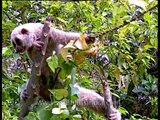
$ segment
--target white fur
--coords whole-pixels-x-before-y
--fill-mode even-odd
[[[34,34],[37,36],[35,37],[40,37],[42,31],[43,25],[44,24],[38,23],[27,23],[22,25],[21,25],[17,27],[12,31],[11,35],[11,39],[13,39],[18,35],[22,35],[21,32],[22,28],[24,28],[28,30],[29,32],[29,34]],[[50,33],[50,37],[54,40],[56,40],[56,42],[61,43],[65,42],[66,40],[71,39],[69,40],[74,39],[72,40],[79,38],[80,33],[70,32],[65,32],[61,30],[56,29],[52,27],[51,28]]]

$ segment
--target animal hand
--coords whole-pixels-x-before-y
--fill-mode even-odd
[[[87,34],[86,36],[85,34],[85,39],[87,44],[94,43],[95,41],[95,35],[93,34]]]
[[[113,113],[109,116],[109,120],[121,120],[121,113],[117,110],[115,108],[114,112],[115,113]]]
[[[39,40],[37,40],[33,42],[33,47],[34,45],[37,49],[41,50],[44,44],[45,43]]]

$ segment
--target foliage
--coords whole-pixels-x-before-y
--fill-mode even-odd
[[[119,109],[122,114],[123,118],[132,120],[141,119],[149,120],[158,119],[158,73],[157,51],[158,41],[157,37],[158,33],[158,12],[157,8],[144,14],[141,18],[137,18],[133,21],[117,30],[109,31],[114,28],[121,25],[157,4],[157,0],[147,0],[135,3],[134,0],[118,0],[100,0],[96,1],[65,2],[59,1],[2,1],[2,21],[3,43],[2,53],[3,57],[2,72],[2,119],[6,120],[11,119],[17,119],[17,116],[20,109],[19,100],[19,95],[30,74],[30,69],[31,65],[26,55],[27,54],[19,55],[13,51],[13,47],[10,41],[10,32],[18,25],[29,22],[42,22],[46,16],[49,15],[53,18],[53,27],[67,31],[77,31],[83,33],[92,33],[96,35],[99,43],[99,53],[106,56],[109,61],[109,64],[105,65],[106,63],[102,59],[95,57],[86,57],[81,65],[76,65],[75,61],[71,60],[65,63],[63,58],[60,56],[53,56],[49,59],[49,63],[53,71],[58,66],[62,68],[60,75],[64,82],[64,88],[60,88],[56,90],[50,90],[54,97],[51,103],[45,103],[44,101],[40,101],[29,114],[25,119],[32,120],[30,119],[41,120],[48,119],[52,120],[57,119],[69,119],[73,120],[86,119],[100,120],[104,118],[94,113],[88,111],[84,109],[77,109],[73,101],[77,99],[77,91],[72,87],[75,82],[81,83],[81,86],[91,89],[93,89],[99,93],[103,93],[101,84],[94,71],[93,64],[104,68],[105,71],[108,76],[109,83],[113,97],[115,98]]]

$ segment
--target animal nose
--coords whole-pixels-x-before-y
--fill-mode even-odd
[[[20,47],[17,46],[16,51],[16,53],[20,53],[23,52],[24,48]]]

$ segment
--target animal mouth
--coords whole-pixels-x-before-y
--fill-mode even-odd
[[[15,51],[18,53],[23,53],[25,51],[25,47],[20,47],[22,48],[19,48]]]

